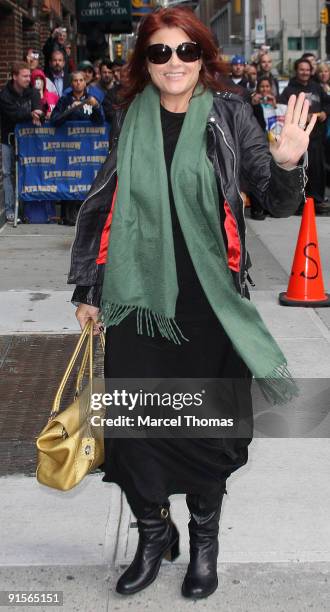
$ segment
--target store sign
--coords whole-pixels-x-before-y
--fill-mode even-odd
[[[255,19],[255,43],[258,45],[265,44],[266,40],[265,21],[264,19]]]
[[[122,22],[126,22],[131,20],[131,0],[77,0],[77,19],[79,23],[94,22],[109,22],[113,23]]]
[[[142,17],[152,12],[157,5],[157,0],[132,0],[132,13],[134,17]]]

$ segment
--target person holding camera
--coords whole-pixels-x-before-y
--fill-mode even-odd
[[[28,64],[24,62],[17,62],[12,65],[11,78],[0,93],[1,138],[2,154],[2,166],[6,219],[8,223],[14,223],[15,197],[13,181],[14,167],[14,140],[13,135],[16,124],[23,122],[32,121],[34,125],[40,126],[43,114],[40,96],[38,92],[30,86],[31,76],[30,69]]]
[[[269,53],[265,53],[260,56],[259,67],[258,80],[260,80],[264,77],[268,77],[271,87],[272,94],[277,98],[279,97],[279,86],[278,81],[272,72],[272,59]]]
[[[25,57],[25,61],[26,61],[31,71],[31,78],[34,70],[42,70],[40,63],[40,55],[39,51],[33,48],[29,48]],[[56,88],[53,82],[46,76],[46,88],[48,92],[57,94]]]
[[[54,51],[60,51],[64,54],[65,62],[65,67],[66,71],[69,71],[69,58],[66,51],[67,39],[67,32],[66,28],[60,27],[56,27],[53,31],[51,35],[47,40],[42,50],[44,57],[44,69],[46,74],[50,67],[52,55]]]
[[[277,104],[275,95],[273,94],[272,87],[272,83],[270,77],[264,76],[257,81],[256,91],[252,94],[251,98],[251,102],[253,107],[255,117],[263,130],[265,131],[266,125],[263,110],[265,107],[269,107],[276,108]]]
[[[264,108],[276,108],[276,98],[273,92],[271,78],[267,76],[263,76],[257,81],[256,90],[251,96],[251,103],[253,107],[254,115],[263,131],[266,132],[266,123],[264,115]],[[251,205],[250,214],[252,219],[257,220],[265,220],[265,213],[255,194],[249,192],[249,196]]]

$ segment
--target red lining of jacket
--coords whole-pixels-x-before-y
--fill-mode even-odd
[[[229,206],[227,201],[225,199],[224,206],[225,214],[225,218],[224,225],[227,237],[228,245],[227,253],[228,267],[235,272],[239,272],[240,268],[240,258],[241,252],[240,241],[238,232],[237,225],[235,218]]]
[[[226,200],[224,203],[225,217],[224,225],[227,237],[228,245],[227,255],[228,259],[228,265],[230,269],[236,272],[239,272],[240,260],[240,242],[238,234],[237,225],[234,217]],[[102,264],[106,263],[112,217],[118,189],[118,180],[113,197],[111,207],[102,232],[99,251],[96,261],[97,264]]]
[[[107,260],[107,254],[109,242],[110,229],[111,225],[113,212],[116,198],[118,189],[118,179],[117,181],[116,188],[113,196],[109,214],[108,215],[102,232],[99,250],[98,256],[96,260],[96,264],[105,264]]]

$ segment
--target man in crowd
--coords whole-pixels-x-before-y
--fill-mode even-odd
[[[84,72],[74,71],[71,76],[71,87],[70,91],[59,99],[51,115],[51,123],[56,126],[62,125],[67,121],[79,121],[90,120],[97,124],[104,124],[104,114],[102,106],[99,101],[88,93],[86,83]],[[61,214],[64,225],[75,225],[76,219],[81,202],[67,201],[61,205]]]
[[[125,64],[125,61],[119,58],[115,58],[113,62],[112,68],[113,80],[113,86],[117,85],[121,85],[122,71],[123,68]]]
[[[54,51],[60,51],[64,54],[65,62],[65,66],[68,71],[68,58],[66,54],[65,46],[67,42],[67,33],[66,28],[57,27],[59,28],[55,28],[51,35],[47,40],[43,48],[44,62],[44,68],[46,73],[49,68],[51,62],[51,58]]]
[[[93,65],[90,61],[86,60],[82,60],[78,65],[77,70],[83,72],[85,76],[86,86],[90,85],[95,83],[93,83],[95,76],[95,74]]]
[[[240,55],[236,55],[232,58],[231,65],[231,82],[242,87],[247,88],[248,84],[248,81],[244,75],[245,68],[246,66],[246,62],[244,57]]]
[[[112,64],[112,72],[113,76],[112,85],[110,89],[106,93],[103,102],[103,107],[105,115],[106,120],[111,124],[113,119],[114,109],[115,105],[119,102],[118,94],[120,93],[121,85],[122,70],[125,62],[119,58],[114,60]]]
[[[49,67],[47,71],[45,70],[46,75],[54,85],[59,96],[62,96],[63,92],[70,84],[70,77],[66,69],[65,64],[66,60],[65,56],[65,52],[58,50],[54,50],[51,55]]]
[[[36,125],[41,125],[40,120],[43,114],[41,108],[41,102],[39,92],[30,87],[30,69],[28,64],[24,62],[18,62],[13,65],[11,79],[0,93],[1,136],[2,152],[2,167],[6,218],[8,223],[13,223],[14,219],[15,197],[13,184],[14,162],[14,155],[13,132],[17,123],[31,121]]]
[[[307,170],[308,181],[306,187],[306,195],[314,198],[316,213],[319,214],[330,212],[330,204],[324,201],[325,189],[325,169],[324,148],[323,144],[325,132],[325,127],[327,118],[330,114],[330,103],[327,96],[321,86],[312,79],[312,66],[308,60],[301,58],[295,62],[295,78],[291,79],[288,85],[279,97],[279,102],[283,104],[288,104],[289,97],[293,94],[297,96],[300,92],[304,92],[307,98],[310,102],[310,114],[317,113],[318,119],[316,124],[310,136],[310,141],[308,149],[308,172]],[[302,207],[296,211],[301,213]]]
[[[113,86],[113,74],[112,70],[113,66],[113,62],[108,59],[103,59],[100,65],[100,79],[95,86],[100,89],[105,95]]]
[[[59,99],[51,115],[51,123],[57,126],[61,125],[67,121],[75,121],[90,120],[98,124],[103,124],[104,120],[104,114],[102,106],[99,101],[88,93],[86,86],[86,82],[84,73],[80,71],[72,72],[71,79],[71,87],[70,91]]]
[[[244,75],[248,82],[247,88],[249,92],[253,93],[256,89],[258,76],[257,72],[257,68],[255,64],[247,64],[245,70]]]
[[[316,57],[314,53],[308,52],[307,52],[302,55],[301,59],[305,59],[309,61],[311,65],[312,69],[312,78],[317,81],[316,75],[317,63]]]
[[[271,84],[272,92],[275,98],[278,99],[279,93],[279,85],[277,80],[274,76],[271,71],[272,67],[272,58],[268,53],[264,53],[266,54],[261,55],[260,59],[259,68],[258,81],[262,77],[269,77]]]

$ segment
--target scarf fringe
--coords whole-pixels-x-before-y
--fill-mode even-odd
[[[287,367],[286,363],[279,366],[275,367],[270,375],[263,378],[256,378],[256,381],[260,388],[266,400],[273,405],[283,405],[289,402],[294,398],[299,396],[299,389],[296,383]]]
[[[146,332],[148,336],[155,337],[155,326],[161,335],[161,336],[181,346],[181,340],[190,341],[183,334],[174,318],[169,318],[164,315],[156,313],[147,308],[134,306],[122,305],[111,303],[102,303],[102,321],[105,327],[119,325],[131,312],[136,311],[137,333],[141,335]]]

